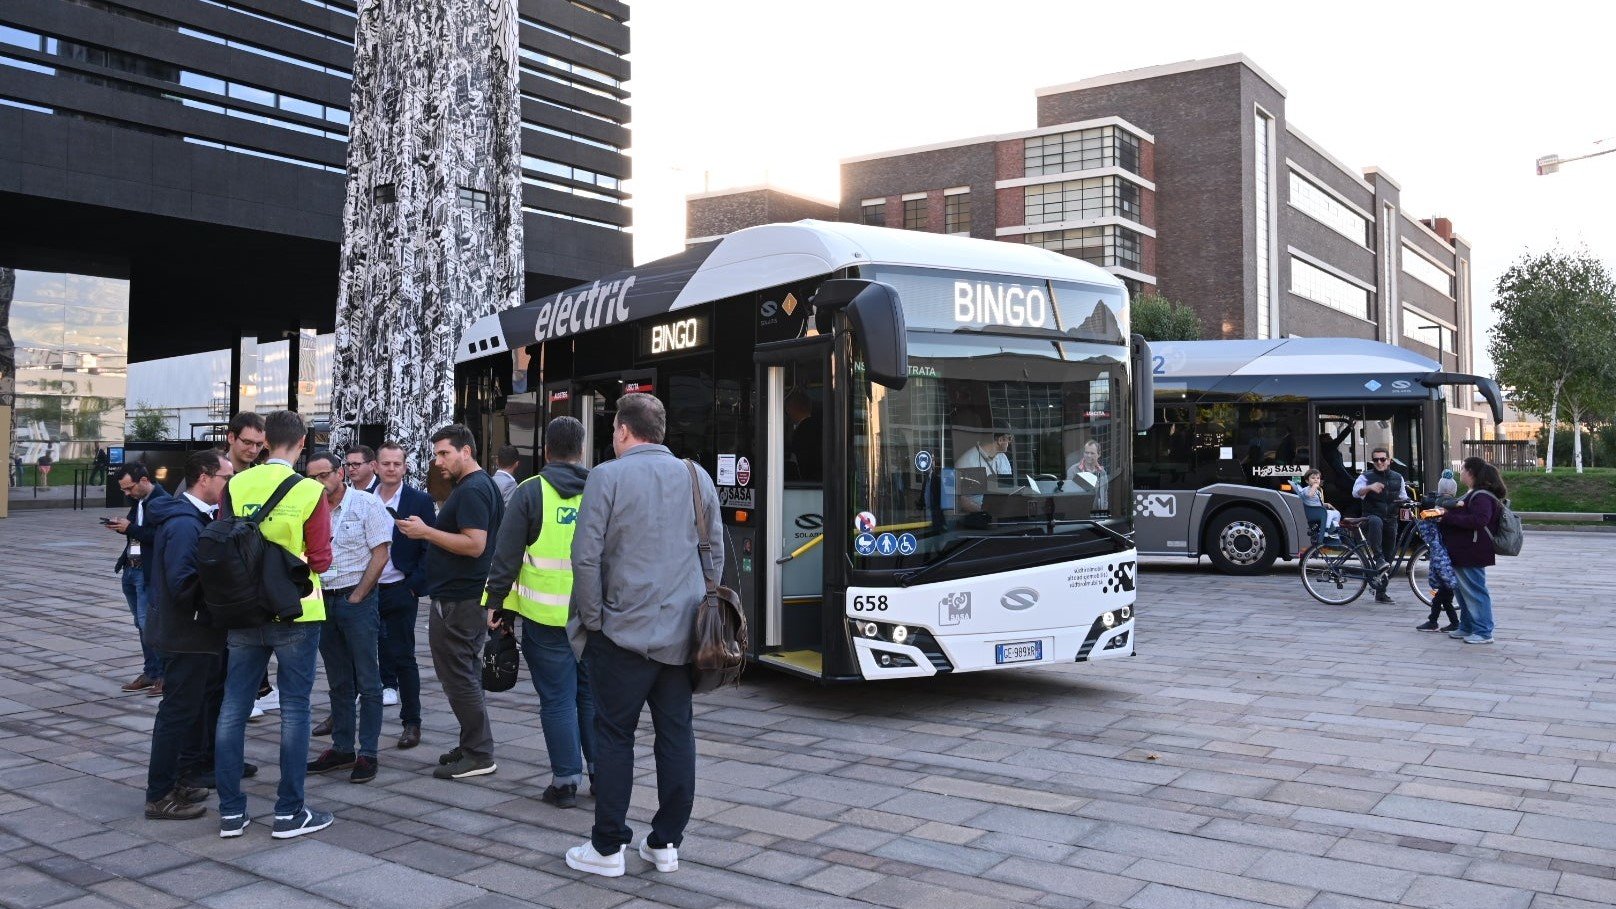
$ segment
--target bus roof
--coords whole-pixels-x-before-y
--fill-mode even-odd
[[[457,348],[456,363],[546,339],[564,337],[609,324],[626,322],[835,272],[851,266],[878,264],[939,268],[1077,282],[1122,289],[1121,280],[1094,264],[1035,246],[839,222],[806,220],[747,228],[667,257],[534,299],[518,307],[481,318],[467,330]]]
[[[1354,338],[1290,338],[1270,340],[1172,341],[1151,342],[1152,352],[1158,359],[1157,376],[1161,378],[1235,376],[1342,375],[1383,376],[1438,373],[1443,370],[1441,364],[1408,350],[1373,340]]]

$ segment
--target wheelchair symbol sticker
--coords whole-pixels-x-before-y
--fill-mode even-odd
[[[913,555],[918,550],[918,542],[915,536],[911,533],[905,532],[898,537],[897,544],[897,550],[900,555],[907,556]]]

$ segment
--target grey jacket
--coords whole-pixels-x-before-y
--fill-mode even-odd
[[[486,585],[487,603],[492,607],[504,602],[518,576],[526,549],[541,535],[544,520],[543,489],[537,477],[542,475],[561,496],[569,498],[580,494],[585,487],[589,470],[578,464],[551,462],[537,475],[523,482],[508,499],[506,512],[499,529]]]
[[[691,661],[696,611],[706,592],[699,560],[690,475],[685,463],[662,445],[641,444],[590,471],[571,552],[574,577],[571,629],[575,649],[581,646],[581,631],[600,631],[617,646],[663,664],[682,665]],[[697,468],[697,479],[706,510],[717,576],[723,572],[723,537],[716,489],[705,471]]]

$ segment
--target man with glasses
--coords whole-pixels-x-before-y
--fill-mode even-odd
[[[375,450],[365,445],[357,445],[346,454],[342,466],[345,471],[348,484],[353,487],[373,494],[379,482],[376,469],[377,455]]]
[[[1377,539],[1381,558],[1389,563],[1395,554],[1398,525],[1398,502],[1407,498],[1406,484],[1402,475],[1392,468],[1389,450],[1384,447],[1376,447],[1371,451],[1370,464],[1355,482],[1352,494],[1362,502],[1362,516],[1375,519],[1366,524],[1365,537],[1373,546]],[[1394,602],[1387,593],[1384,585],[1376,585],[1375,602],[1386,603]]]

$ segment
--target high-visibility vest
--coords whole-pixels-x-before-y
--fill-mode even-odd
[[[295,485],[277,505],[271,515],[260,523],[259,528],[264,539],[287,549],[300,559],[307,560],[306,545],[303,534],[304,524],[317,508],[325,489],[317,480],[305,479]],[[255,513],[293,471],[284,464],[266,463],[251,468],[230,478],[228,487],[231,509],[236,516],[249,516]],[[317,622],[325,619],[325,607],[319,575],[310,571],[313,588],[311,595],[301,600],[302,612],[299,622]]]
[[[582,494],[570,498],[562,497],[545,477],[537,476],[527,481],[541,484],[540,508],[543,519],[539,536],[525,551],[519,574],[502,608],[516,612],[527,619],[546,626],[566,626],[573,583],[571,550]]]

